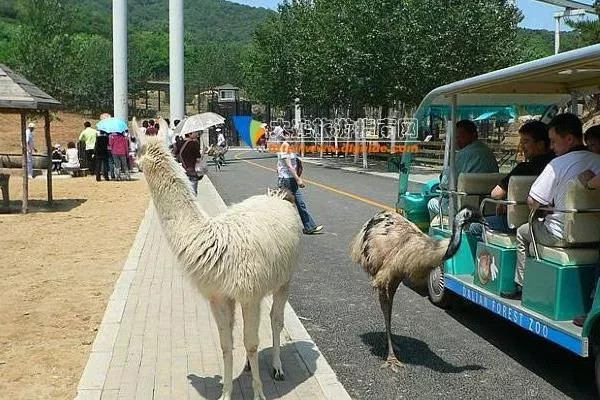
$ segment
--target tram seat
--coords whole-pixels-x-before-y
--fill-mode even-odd
[[[594,264],[600,262],[600,213],[564,213],[565,239],[572,246],[562,248],[545,246],[538,244],[538,251],[540,258],[552,262],[563,265],[581,265]],[[585,209],[600,208],[600,191],[596,190],[587,190],[576,178],[569,183],[565,205],[567,209]]]
[[[597,267],[600,261],[599,249],[600,245],[600,214],[594,213],[564,213],[565,229],[565,238],[570,247],[553,247],[537,244],[539,261],[535,259],[533,245],[529,248],[532,257],[528,258],[525,273],[523,291],[523,305],[555,320],[568,320],[584,313],[589,309],[591,301],[590,296],[595,278]],[[600,208],[600,191],[587,189],[576,179],[569,183],[565,205],[566,209],[582,209]]]
[[[530,211],[526,203],[531,187],[537,178],[537,176],[512,176],[509,181],[507,196],[507,200],[515,201],[521,204],[507,206],[507,218],[508,224],[511,229],[515,229],[528,222],[528,218]],[[506,233],[489,230],[485,231],[487,242],[505,248],[516,248],[516,234]]]
[[[457,191],[466,193],[466,195],[458,196],[458,209],[462,208],[463,206],[468,205],[478,209],[482,199],[490,195],[491,192],[504,176],[504,174],[496,173],[462,173],[458,175]]]
[[[457,209],[459,209],[466,205],[469,205],[478,210],[481,200],[490,194],[493,189],[504,176],[504,174],[496,173],[462,173],[458,175],[457,187],[457,191],[465,193],[467,194],[457,196]],[[448,227],[450,222],[447,215],[444,214],[441,221],[443,226]],[[430,226],[436,226],[440,225],[440,220],[438,215],[431,221]]]

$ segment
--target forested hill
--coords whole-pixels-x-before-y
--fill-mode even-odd
[[[185,31],[193,37],[194,41],[227,42],[247,43],[251,41],[253,32],[258,25],[275,11],[242,5],[222,0],[184,0]],[[76,24],[73,28],[74,32],[96,33],[106,36],[110,36],[112,21],[111,16],[112,0],[68,0],[63,2],[77,9],[78,18]],[[128,0],[130,26],[134,29],[147,31],[168,32],[168,0]],[[0,19],[10,23],[16,20],[19,0],[0,0]]]

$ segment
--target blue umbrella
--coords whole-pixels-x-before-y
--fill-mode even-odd
[[[98,130],[101,130],[109,133],[116,132],[123,132],[127,130],[128,126],[126,122],[118,118],[110,117],[112,118],[104,119],[98,122],[96,126]]]

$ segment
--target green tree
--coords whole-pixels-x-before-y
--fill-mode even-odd
[[[80,111],[88,110],[97,113],[111,110],[113,102],[112,57],[112,43],[107,39],[99,35],[77,34],[70,38],[69,47],[63,64],[64,68],[61,74],[64,83],[60,99],[68,109]]]
[[[244,62],[245,76],[250,93],[256,98],[274,105],[288,105],[298,96],[304,105],[356,107],[360,105],[389,105],[395,101],[416,105],[427,92],[437,86],[457,80],[514,64],[520,55],[515,45],[517,26],[522,17],[517,8],[505,0],[478,1],[464,0],[408,0],[401,2],[386,0],[375,2],[364,0],[295,0],[281,5],[277,16],[270,19],[257,29],[252,46]]]
[[[600,43],[600,21],[596,16],[596,18],[589,20],[567,21],[568,25],[575,29],[579,34],[579,46],[586,46],[595,44]],[[597,15],[600,15],[600,1],[596,0],[594,4],[595,9]]]
[[[18,13],[20,25],[13,46],[15,68],[43,90],[50,94],[60,98],[62,93],[64,82],[62,78],[66,53],[69,47],[71,22],[73,18],[68,1],[58,0],[22,0],[18,5]]]

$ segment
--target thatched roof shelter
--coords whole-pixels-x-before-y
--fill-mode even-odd
[[[26,214],[28,206],[28,175],[27,171],[28,163],[26,139],[26,119],[28,114],[35,112],[42,111],[45,122],[45,136],[47,152],[47,183],[48,203],[52,205],[52,189],[51,156],[52,152],[51,143],[49,110],[61,108],[61,103],[56,100],[20,75],[14,72],[1,63],[0,66],[0,113],[21,114],[21,137],[23,160],[23,193],[22,212]]]

